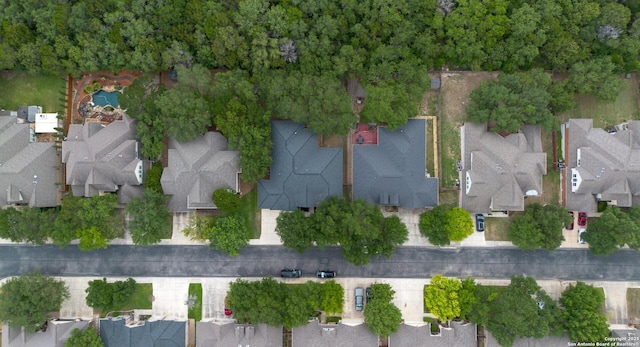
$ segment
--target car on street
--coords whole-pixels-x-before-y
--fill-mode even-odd
[[[476,214],[476,230],[479,232],[483,232],[485,229],[485,222],[484,215],[482,214]]]
[[[364,306],[364,292],[363,288],[359,287],[358,287],[356,288],[355,289],[355,307],[356,311],[362,311]]]
[[[297,278],[301,277],[301,270],[299,269],[285,269],[281,270],[281,277],[286,278]]]
[[[587,222],[587,216],[586,212],[579,212],[578,215],[578,226],[586,226]]]
[[[333,278],[337,275],[335,271],[327,270],[319,270],[318,272],[317,270],[316,276],[319,278]]]
[[[571,221],[569,225],[566,229],[569,230],[573,230],[574,228],[574,223],[575,219],[574,216],[574,212],[570,211],[568,212],[571,218]]]
[[[578,233],[578,243],[581,244],[586,244],[586,241],[582,238],[584,232],[585,234],[586,230],[587,229],[581,228]]]

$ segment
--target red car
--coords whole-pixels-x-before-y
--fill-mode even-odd
[[[586,212],[579,212],[578,217],[578,225],[581,226],[586,226],[587,222],[587,216]]]
[[[224,312],[225,316],[231,316],[233,313],[231,309],[225,307]]]
[[[574,219],[574,214],[571,210],[570,212],[568,212],[571,217],[571,221],[569,226],[565,229],[569,230],[573,230],[574,226],[574,222],[575,218]]]

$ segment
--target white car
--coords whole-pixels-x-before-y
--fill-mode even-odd
[[[586,244],[586,242],[582,237],[584,232],[585,234],[586,230],[585,228],[580,228],[578,232],[578,243],[581,244]]]

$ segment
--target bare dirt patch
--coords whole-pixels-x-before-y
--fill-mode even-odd
[[[496,78],[499,73],[493,72],[443,72],[441,75],[441,83],[444,105],[444,116],[453,124],[458,127],[463,123],[466,116],[466,108],[468,104],[470,94],[474,89],[478,88],[483,81],[488,81]]]

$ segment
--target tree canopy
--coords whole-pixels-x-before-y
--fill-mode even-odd
[[[365,319],[365,324],[370,331],[382,337],[386,337],[396,332],[402,322],[402,315],[400,310],[392,302],[395,292],[389,284],[381,283],[375,283],[371,285],[372,299],[368,301],[365,306],[363,314]]]
[[[63,281],[59,281],[51,277],[42,275],[38,272],[34,272],[25,275],[14,277],[6,281],[0,288],[0,321],[1,321],[16,327],[22,326],[29,333],[35,332],[37,328],[44,324],[50,312],[59,311],[63,301],[69,297],[68,289]]]
[[[564,240],[563,233],[563,228],[571,223],[571,218],[567,211],[564,207],[553,204],[549,204],[542,206],[538,204],[532,204],[525,207],[524,214],[516,216],[510,226],[508,237],[519,248],[525,250],[531,250],[539,248],[550,250],[558,248]]]
[[[93,280],[89,282],[89,287],[84,291],[87,293],[86,300],[87,305],[100,311],[105,314],[121,306],[137,291],[135,279],[129,278],[124,281],[117,281],[110,283],[107,282],[106,277],[101,280]]]
[[[578,282],[574,285],[572,284],[561,294],[560,303],[564,309],[564,324],[572,341],[577,342],[602,342],[609,334],[609,330],[607,318],[603,312],[603,307],[605,300],[604,294],[602,290],[586,284],[582,282]]]
[[[131,218],[129,222],[128,228],[131,234],[134,244],[144,246],[159,243],[161,239],[171,234],[172,223],[170,221],[171,216],[166,204],[166,198],[162,193],[152,189],[145,188],[143,197],[135,197],[128,202],[125,209]]]
[[[640,250],[640,208],[636,207],[632,207],[625,211],[615,206],[608,206],[599,218],[595,218],[589,222],[589,226],[583,236],[583,240],[589,244],[590,251],[598,255],[607,255],[615,252],[618,248],[627,245],[634,250]]]
[[[384,217],[379,207],[368,203],[360,198],[350,202],[343,198],[332,197],[327,201],[323,201],[310,217],[305,217],[303,212],[281,212],[277,220],[276,230],[284,245],[299,252],[303,252],[314,244],[321,248],[332,245],[341,245],[343,249],[343,256],[350,262],[356,265],[363,265],[368,263],[372,257],[383,255],[388,258],[392,255],[396,247],[402,245],[408,238],[408,231],[406,227],[397,216]]]
[[[71,335],[65,343],[65,347],[105,347],[99,335],[94,328],[89,327],[84,330],[80,330],[76,328],[71,331]]]
[[[471,279],[462,281],[454,278],[447,278],[437,273],[431,280],[429,285],[425,286],[424,293],[424,297],[425,305],[433,315],[441,321],[447,322],[455,318],[460,318],[464,319],[471,310],[472,305],[475,301],[475,282]]]
[[[450,241],[462,241],[474,232],[472,219],[468,211],[461,208],[450,205],[437,205],[433,209],[423,212],[420,216],[419,229],[422,235],[426,236],[432,245],[441,246],[449,245]]]

